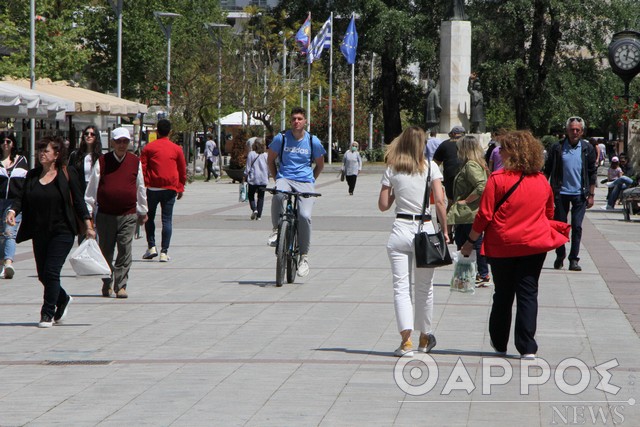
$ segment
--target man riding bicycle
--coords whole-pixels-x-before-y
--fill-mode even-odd
[[[305,129],[307,122],[305,109],[299,107],[291,109],[291,129],[275,136],[268,149],[268,163],[270,176],[275,177],[275,188],[280,190],[302,192],[315,192],[315,181],[323,169],[324,165],[324,155],[326,151],[318,138],[309,134]],[[314,202],[314,198],[300,198],[298,206],[298,240],[301,254],[297,272],[301,278],[309,274],[308,258],[311,236],[311,215]],[[285,194],[275,194],[272,201],[271,214],[273,230],[268,239],[268,245],[275,246],[278,235],[278,224],[280,216],[284,208]],[[279,158],[279,169],[276,168],[276,158]],[[312,167],[315,160],[315,168]]]

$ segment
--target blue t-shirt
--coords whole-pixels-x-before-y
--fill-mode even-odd
[[[560,194],[569,195],[582,195],[582,139],[577,143],[575,147],[571,146],[567,139],[565,140],[562,146],[563,178]]]
[[[313,169],[311,165],[311,158],[312,154],[310,140],[310,134],[305,131],[303,138],[299,141],[294,138],[291,131],[286,131],[285,136],[285,144],[276,178],[284,178],[300,182],[309,182],[314,183]],[[313,155],[314,159],[325,155],[326,151],[317,137],[313,136]],[[275,152],[280,158],[282,143],[282,134],[278,133],[269,146],[269,149]]]

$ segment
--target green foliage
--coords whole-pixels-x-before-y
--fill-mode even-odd
[[[550,148],[554,143],[558,142],[558,137],[553,135],[546,135],[541,138],[541,142],[543,145],[545,149],[548,152]]]
[[[376,148],[374,149],[368,149],[364,150],[364,153],[368,161],[373,162],[380,162],[384,161],[384,155],[385,151],[384,148]]]

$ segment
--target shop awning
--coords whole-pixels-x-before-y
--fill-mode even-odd
[[[264,126],[263,122],[252,117],[249,119],[246,113],[241,111],[238,111],[221,118],[219,123],[223,126],[227,126],[236,125],[240,126],[244,125],[257,126]]]
[[[0,117],[24,118],[53,119],[63,120],[65,113],[68,108],[72,108],[73,104],[66,100],[45,94],[40,94],[27,88],[12,85],[4,82],[0,82]]]
[[[89,114],[93,114],[119,116],[134,116],[138,114],[147,112],[147,106],[143,104],[94,91],[78,87],[71,86],[68,82],[64,81],[53,82],[49,79],[41,79],[36,82],[35,91],[40,94],[47,95],[66,100],[69,105],[66,109],[66,115]],[[20,80],[10,80],[1,82],[24,89],[30,88],[30,82],[24,78]]]

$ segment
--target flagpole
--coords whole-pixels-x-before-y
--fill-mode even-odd
[[[311,11],[308,15],[309,25],[309,35],[307,47],[308,80],[307,85],[307,131],[311,133],[311,60],[310,62],[311,54],[310,50],[311,42],[311,36],[312,32],[311,23]]]
[[[332,86],[333,64],[333,12],[331,12],[330,17],[331,32],[330,41],[330,55],[329,78],[329,97],[328,120],[328,156],[329,164],[332,164]]]
[[[371,58],[370,77],[370,102],[369,125],[369,142],[368,146],[369,150],[373,150],[373,111],[371,105],[372,105],[371,101],[373,97],[373,87],[374,69],[375,53],[373,53]]]
[[[350,146],[354,141],[354,93],[355,71],[355,63],[351,65],[351,112],[350,135]]]

